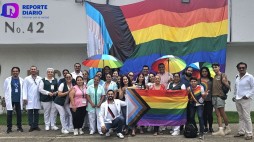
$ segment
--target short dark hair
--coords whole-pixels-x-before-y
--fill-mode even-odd
[[[195,77],[191,77],[190,80],[190,81],[193,80],[197,81],[199,80]]]
[[[83,80],[85,79],[81,76],[77,76],[76,79],[76,83],[79,77],[80,78]]]
[[[179,77],[181,77],[179,72],[177,73],[175,73],[174,72],[173,77],[177,74],[178,74]]]
[[[163,63],[159,63],[158,66],[158,67],[162,65],[165,66]]]
[[[17,69],[20,73],[20,68],[18,67],[12,67],[11,71],[14,71],[12,70]]]
[[[212,67],[216,66],[220,67],[220,64],[218,63],[214,63],[213,62]]]
[[[108,90],[106,94],[108,94],[108,92],[112,91],[113,93],[115,92],[111,89],[109,90]]]
[[[78,65],[77,64],[81,66],[81,64],[79,63],[75,63],[74,66]]]
[[[149,69],[149,66],[148,65],[144,65],[143,68],[146,67]]]
[[[241,64],[242,64],[243,66],[244,64],[247,69],[247,64],[243,62],[239,62],[236,67],[237,67],[238,69]]]
[[[69,70],[68,69],[64,69],[62,72],[63,75],[66,70],[69,74]]]

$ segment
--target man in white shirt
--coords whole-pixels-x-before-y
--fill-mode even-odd
[[[75,63],[74,66],[74,72],[70,73],[72,74],[72,78],[76,80],[77,75],[78,76],[82,76],[83,77],[81,69],[81,64],[79,63]]]
[[[147,84],[149,79],[149,67],[146,65],[144,65],[142,71],[143,74],[145,79],[145,84]],[[166,86],[165,85],[165,87],[166,87]]]
[[[233,137],[244,137],[245,135],[245,140],[251,140],[252,138],[253,133],[252,122],[250,115],[252,103],[252,99],[254,95],[254,79],[252,75],[246,72],[247,68],[247,64],[242,62],[241,62],[239,63],[238,63],[236,67],[237,67],[239,73],[236,78],[235,85],[234,93],[235,97],[232,99],[235,101],[238,114],[239,114],[239,124],[238,133]]]
[[[42,78],[39,76],[37,76],[37,67],[35,66],[31,66],[30,69],[30,74],[32,74],[28,76],[24,79],[23,88],[23,97],[24,105],[26,105],[26,109],[28,110],[28,119],[30,127],[29,132],[31,132],[35,130],[39,131],[42,130],[38,127],[39,117],[39,111],[41,108],[40,98],[39,87],[39,83]]]
[[[116,132],[118,137],[122,139],[124,138],[123,134],[122,133],[122,129],[125,123],[121,111],[121,106],[126,106],[126,103],[118,99],[114,99],[114,91],[112,90],[108,90],[107,93],[107,101],[106,101],[101,105],[101,109],[99,115],[99,119],[101,123],[101,129],[104,134],[106,133],[106,136],[110,136],[110,129],[112,128],[116,128]]]

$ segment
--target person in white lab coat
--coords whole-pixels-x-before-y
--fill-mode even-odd
[[[23,80],[20,76],[19,78],[20,68],[18,67],[13,67],[11,70],[12,76],[9,77],[5,79],[4,84],[4,92],[6,101],[7,117],[7,133],[13,132],[12,131],[12,115],[14,105],[15,107],[15,108],[17,116],[17,131],[22,132],[23,132],[22,125],[22,120],[21,111],[23,107],[22,92]]]
[[[39,111],[41,108],[40,98],[39,87],[39,83],[42,78],[41,77],[37,75],[37,67],[35,66],[31,66],[30,69],[30,74],[32,74],[28,76],[24,79],[23,88],[23,101],[25,106],[26,104],[26,108],[28,111],[28,119],[29,125],[30,127],[29,132],[31,132],[35,130],[39,131],[42,130],[38,127],[39,119]]]

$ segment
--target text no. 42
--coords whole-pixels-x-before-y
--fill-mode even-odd
[[[5,33],[11,32],[12,33],[23,33],[27,32],[32,33],[44,33],[44,24],[43,22],[39,22],[33,23],[35,22],[30,22],[27,27],[24,28],[23,26],[22,28],[15,25],[15,22],[12,22],[12,24],[10,24],[7,22],[5,22]]]

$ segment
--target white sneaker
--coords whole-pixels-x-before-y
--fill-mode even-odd
[[[77,136],[78,134],[78,129],[74,129],[74,136]]]
[[[117,133],[117,137],[120,137],[118,138],[123,139],[124,137],[125,136],[121,133]]]
[[[101,132],[98,133],[101,135],[103,135],[103,133]]]
[[[50,127],[49,126],[45,126],[45,130],[48,131],[50,130]]]
[[[93,131],[91,129],[89,134],[92,135],[96,132]]]
[[[107,138],[108,137],[110,136],[110,131],[109,131],[105,134]]]
[[[175,136],[176,136],[180,134],[179,131],[175,131],[170,135]]]
[[[56,126],[51,126],[51,130],[57,130],[60,129]]]
[[[225,135],[228,135],[231,131],[230,127],[229,126],[225,126],[224,131]]]
[[[74,129],[69,129],[68,131],[72,133],[73,131],[74,133]]]
[[[60,131],[64,134],[68,134],[70,132],[65,129],[63,129]]]
[[[82,128],[79,129],[79,134],[82,135],[84,134],[84,131],[83,133]]]

